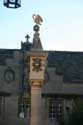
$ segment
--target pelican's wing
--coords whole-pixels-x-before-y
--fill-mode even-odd
[[[32,17],[35,22],[35,19],[36,15],[34,14],[33,13]]]
[[[43,21],[42,17],[38,14],[38,16],[41,20],[42,23]]]

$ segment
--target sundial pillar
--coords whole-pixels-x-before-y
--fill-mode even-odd
[[[44,83],[44,75],[46,63],[47,53],[42,50],[42,47],[41,42],[39,36],[39,26],[37,23],[34,27],[34,32],[35,30],[33,41],[33,45],[29,55],[30,59],[30,72],[29,77],[31,89],[31,125],[40,125],[41,123],[41,100],[42,102],[41,97],[41,90]]]
[[[40,125],[41,123],[41,100],[42,102],[41,97],[41,91],[42,87],[44,84],[44,75],[45,67],[46,57],[47,57],[46,53],[40,52],[32,52],[30,56],[30,77],[29,75],[30,79],[31,93],[31,125]]]

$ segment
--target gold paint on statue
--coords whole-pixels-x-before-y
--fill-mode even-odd
[[[33,14],[32,17],[35,23],[39,25],[41,25],[41,21],[42,23],[43,21],[42,17],[38,14],[39,15]]]

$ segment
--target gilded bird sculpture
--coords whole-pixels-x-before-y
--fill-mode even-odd
[[[38,14],[36,15],[37,14],[33,14],[32,17],[35,23],[39,25],[41,25],[41,21],[42,23],[43,21],[42,17]]]

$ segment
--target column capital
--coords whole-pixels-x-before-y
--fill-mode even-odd
[[[43,85],[43,80],[30,80],[30,85],[36,87],[42,87]]]

